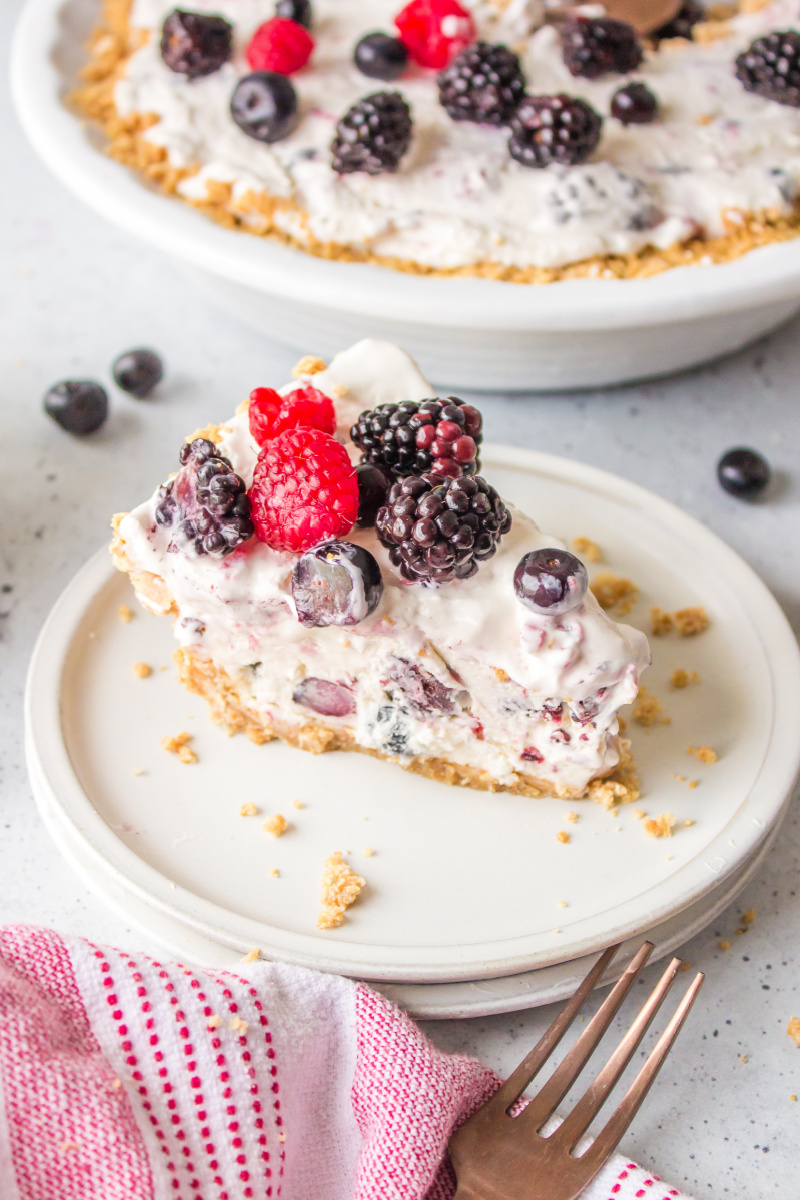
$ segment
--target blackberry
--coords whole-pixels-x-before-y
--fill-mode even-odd
[[[52,386],[45,395],[43,403],[46,413],[67,432],[82,436],[93,432],[102,426],[107,419],[109,408],[108,397],[104,388],[94,380],[67,380]]]
[[[160,47],[161,57],[169,69],[193,79],[214,73],[231,57],[233,26],[221,16],[176,9],[168,14],[163,24]]]
[[[746,90],[778,103],[794,107],[800,107],[800,33],[793,30],[773,32],[754,41],[747,50],[735,59],[735,74]]]
[[[352,106],[338,122],[331,148],[333,169],[338,175],[362,171],[371,175],[396,171],[410,144],[412,132],[412,121],[409,106],[400,93],[383,91],[368,95]]]
[[[254,528],[250,515],[250,502],[244,482],[232,469],[230,461],[219,453],[214,443],[204,438],[183,444],[180,454],[181,469],[173,480],[159,489],[156,508],[156,520],[159,525],[174,528],[169,550],[176,551],[192,546],[196,554],[224,557],[253,536]]]
[[[635,30],[630,24],[611,18],[594,18],[579,16],[570,18],[564,25],[561,33],[564,62],[572,75],[594,79],[608,72],[627,73],[637,69],[643,58],[643,51]]]
[[[469,578],[477,572],[480,563],[494,554],[500,539],[511,527],[511,516],[494,488],[478,475],[451,479],[433,472],[427,472],[420,476],[410,476],[394,483],[387,496],[387,504],[378,511],[376,530],[380,540],[389,550],[390,561],[405,579],[422,584],[435,585]]]
[[[525,91],[525,79],[518,56],[505,46],[478,41],[471,44],[438,76],[439,102],[453,120],[461,120],[496,126],[507,124]]]
[[[679,10],[672,19],[648,35],[657,44],[663,40],[678,38],[691,39],[693,26],[704,19],[704,10],[697,0],[684,0]]]
[[[611,115],[625,125],[650,123],[658,117],[659,106],[657,98],[646,84],[639,82],[632,82],[618,89],[614,94],[611,101]]]
[[[560,94],[552,96],[525,96],[510,121],[511,135],[508,143],[511,156],[526,167],[543,168],[552,164],[575,165],[587,159],[599,143],[602,127],[602,118],[591,105],[579,98]]]
[[[387,471],[395,478],[433,470],[438,474],[453,478],[463,475],[474,475],[480,470],[479,453],[482,419],[478,410],[453,396],[446,400],[434,399],[385,404],[362,413],[350,432],[352,440],[362,451],[363,461],[372,463]]]

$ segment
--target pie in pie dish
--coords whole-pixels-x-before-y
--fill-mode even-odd
[[[610,619],[588,589],[584,563],[501,497],[480,472],[481,416],[475,407],[456,398],[437,398],[411,359],[392,344],[366,340],[341,353],[326,367],[320,360],[304,359],[283,389],[257,388],[229,421],[195,432],[180,449],[178,471],[136,510],[115,516],[112,555],[148,611],[174,616],[179,677],[208,700],[213,720],[258,742],[280,739],[308,751],[359,750],[445,783],[533,795],[580,796],[621,764],[618,710],[637,696],[639,674],[651,657],[644,634]]]

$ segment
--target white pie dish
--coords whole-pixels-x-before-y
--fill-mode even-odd
[[[648,839],[630,807],[614,817],[592,803],[528,798],[446,787],[358,754],[309,755],[278,742],[259,747],[211,727],[200,699],[182,692],[167,669],[172,645],[170,622],[141,613],[127,626],[117,618],[119,602],[134,603],[127,580],[112,571],[103,551],[90,561],[65,592],[44,628],[31,666],[26,705],[27,750],[35,792],[43,812],[94,866],[93,873],[195,934],[240,954],[256,945],[273,958],[391,983],[441,983],[506,977],[581,957],[615,941],[638,936],[706,900],[762,848],[784,812],[800,763],[795,733],[800,716],[800,656],[788,623],[766,588],[738,557],[698,523],[659,498],[603,472],[547,455],[487,447],[484,460],[499,491],[567,539],[580,534],[602,542],[611,568],[637,579],[643,596],[632,618],[647,624],[647,604],[707,606],[713,626],[698,639],[654,638],[655,661],[646,682],[665,701],[673,723],[640,732],[633,745],[645,787],[640,807],[651,816],[670,810],[679,819],[674,838]],[[339,930],[315,930],[321,861],[336,848],[343,851],[370,886]],[[160,749],[160,739],[185,729],[193,732],[200,763],[186,767]],[[699,670],[701,684],[681,692],[667,692],[667,679],[676,666]],[[260,829],[262,817],[279,810],[294,829],[276,841]],[[714,745],[720,762],[706,767],[686,755],[688,743]],[[141,681],[131,671],[136,660],[166,668]],[[237,810],[250,799],[264,815],[243,819]],[[558,844],[560,829],[571,830],[570,845]],[[578,824],[564,823],[571,808],[580,813]]]
[[[597,386],[676,371],[734,350],[792,316],[800,307],[800,239],[754,250],[736,261],[708,267],[675,268],[646,280],[576,280],[537,286],[507,284],[478,279],[444,279],[407,275],[379,267],[322,260],[273,242],[220,228],[184,203],[160,195],[102,153],[102,137],[62,104],[84,59],[84,43],[100,12],[99,0],[29,0],[18,23],[12,55],[12,86],[18,114],[34,147],[60,180],[102,215],[176,259],[209,288],[214,299],[271,336],[327,357],[338,347],[366,336],[398,341],[425,365],[427,375],[454,388],[543,390]]]

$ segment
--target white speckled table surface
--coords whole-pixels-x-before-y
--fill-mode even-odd
[[[56,183],[28,149],[11,111],[4,78],[0,98],[4,185],[0,191],[0,412],[0,920],[37,922],[125,946],[154,950],[82,884],[60,858],[37,816],[24,766],[21,691],[35,637],[53,601],[79,566],[106,538],[109,513],[130,507],[170,470],[175,447],[187,430],[228,409],[257,381],[286,379],[297,354],[237,325],[198,296],[170,263],[91,214]],[[731,910],[682,949],[684,956],[708,978],[687,1030],[625,1142],[625,1151],[694,1195],[796,1200],[800,1110],[800,1050],[785,1033],[790,1016],[800,1016],[800,826],[796,804],[762,871]],[[481,399],[488,438],[547,450],[603,466],[652,489],[694,513],[754,565],[800,631],[800,319],[728,360],[678,378],[591,394]],[[153,344],[168,360],[168,379],[156,402],[142,404],[112,390],[112,417],[91,440],[70,439],[43,415],[40,400],[49,383],[68,376],[107,376],[115,354],[138,344]],[[428,1026],[440,1047],[475,1054],[502,1073],[514,1066],[554,1014],[547,1010]],[[718,454],[735,444],[752,444],[768,456],[777,475],[766,500],[750,506],[720,492],[713,471]],[[19,0],[0,4],[0,43],[6,47]],[[753,908],[757,919],[742,937],[735,934],[741,912]],[[653,984],[659,968],[650,968],[644,982]]]

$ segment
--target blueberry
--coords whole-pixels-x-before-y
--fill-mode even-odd
[[[618,89],[611,98],[611,114],[624,125],[633,124],[644,124],[652,122],[658,116],[659,106],[657,98],[646,84],[639,82],[632,82]]]
[[[100,384],[92,380],[69,380],[58,383],[49,389],[44,398],[44,409],[65,431],[78,435],[89,434],[101,427],[107,419],[109,406],[107,393]]]
[[[771,469],[767,461],[754,450],[747,448],[734,448],[725,453],[717,464],[717,477],[722,488],[730,494],[740,498],[750,499],[764,491],[771,478]]]
[[[383,584],[379,564],[370,552],[352,543],[331,541],[323,544],[303,554],[295,564],[292,574],[292,592],[300,622],[305,626],[354,625],[363,620],[375,610],[383,594]]]
[[[584,564],[569,552],[557,549],[547,548],[526,554],[520,561],[514,573],[514,586],[517,597],[523,605],[542,615],[560,616],[574,608],[584,599],[588,585],[588,575]]]
[[[310,0],[277,0],[275,11],[276,16],[286,19],[292,19],[307,29],[312,29],[313,12]]]
[[[389,480],[382,470],[371,463],[366,462],[359,464],[356,468],[356,474],[359,490],[359,506],[357,520],[357,524],[364,528],[374,526],[378,509],[384,504],[389,486]]]
[[[277,72],[257,71],[243,77],[236,86],[231,99],[230,109],[233,120],[246,135],[262,142],[273,143],[287,137],[299,122],[298,100],[295,89],[288,77]]]
[[[112,365],[113,379],[122,390],[138,398],[146,398],[163,378],[163,362],[154,351],[144,348],[138,348],[121,354]]]
[[[354,51],[354,62],[359,71],[367,77],[387,82],[397,80],[402,74],[408,64],[408,52],[401,39],[379,32],[374,32],[363,37],[357,44]]]

